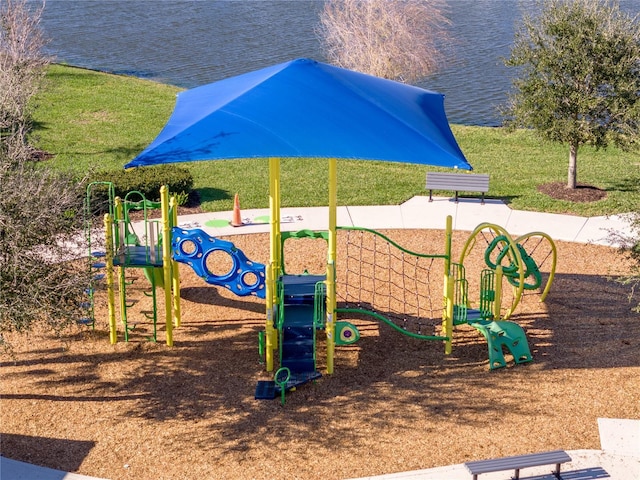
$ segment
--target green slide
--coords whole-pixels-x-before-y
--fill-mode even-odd
[[[517,324],[509,321],[493,321],[485,323],[471,323],[470,325],[480,331],[486,339],[488,344],[490,370],[493,369],[506,366],[506,361],[504,357],[504,346],[513,357],[515,363],[524,363],[532,361],[532,358],[524,330]]]

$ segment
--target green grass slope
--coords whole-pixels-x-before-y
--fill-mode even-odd
[[[36,97],[34,141],[38,147],[54,155],[46,164],[58,170],[85,172],[91,169],[120,168],[154,140],[171,114],[179,88],[135,78],[108,74],[60,65],[52,65],[48,71],[46,88]],[[568,147],[542,142],[530,131],[507,132],[503,129],[454,125],[452,131],[476,173],[486,173],[491,176],[489,198],[500,198],[516,209],[594,216],[634,211],[640,203],[640,154],[624,152],[614,148],[599,151],[585,147],[578,152],[578,182],[607,190],[606,198],[597,202],[577,203],[552,199],[536,190],[539,184],[567,181]],[[425,195],[426,171],[439,169],[423,166],[380,162],[339,160],[338,165],[338,203],[344,205],[399,204],[416,195]],[[235,192],[240,195],[243,208],[268,208],[268,170],[267,159],[200,162],[183,164],[192,170],[204,209],[210,211],[231,210]],[[319,206],[327,204],[327,159],[284,159],[281,166],[282,182],[282,202],[284,206]]]

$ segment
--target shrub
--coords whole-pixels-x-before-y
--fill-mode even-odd
[[[97,172],[91,176],[88,183],[95,182],[113,182],[115,195],[124,198],[128,192],[137,191],[144,195],[147,200],[160,201],[160,188],[165,184],[171,193],[175,194],[179,205],[185,204],[193,187],[194,181],[191,172],[186,168],[173,165],[161,165],[152,167],[139,167],[134,169],[105,171]],[[100,204],[107,200],[107,193],[106,188],[97,188],[92,193],[92,203]]]

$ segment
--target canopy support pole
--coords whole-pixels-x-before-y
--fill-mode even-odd
[[[326,332],[327,350],[327,373],[332,374],[334,370],[335,340],[336,286],[335,272],[337,231],[337,158],[329,158],[329,165],[329,226],[328,249],[327,267],[326,284],[326,324],[325,328]]]
[[[277,320],[278,304],[276,282],[281,273],[282,269],[280,254],[280,158],[269,158],[269,189],[270,225],[270,261],[267,267],[266,290],[266,321],[265,330],[266,342],[265,355],[266,371],[273,371],[274,367],[274,353],[278,345],[276,324]]]
[[[165,301],[165,314],[166,336],[166,342],[167,346],[173,346],[173,308],[172,293],[171,250],[171,232],[169,206],[169,194],[167,186],[163,185],[160,189],[161,203],[161,212],[163,236],[162,250],[163,266],[163,273]]]

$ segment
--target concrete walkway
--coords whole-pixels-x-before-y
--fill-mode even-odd
[[[487,200],[482,205],[478,199],[462,199],[457,203],[450,198],[436,197],[430,202],[427,196],[417,196],[400,205],[394,206],[338,206],[337,221],[338,226],[354,226],[375,229],[444,229],[447,215],[452,215],[454,230],[471,231],[478,225],[485,222],[496,224],[504,228],[512,235],[519,235],[535,231],[541,231],[548,234],[555,240],[606,245],[616,245],[610,237],[611,232],[631,234],[631,220],[628,214],[597,217],[586,217],[513,210],[501,200]],[[179,217],[179,226],[186,228],[200,228],[213,236],[220,236],[269,232],[269,209],[264,209],[240,210],[244,226],[235,228],[228,224],[232,217],[232,212],[206,213]],[[328,228],[328,207],[293,207],[281,209],[281,230],[292,231],[304,229],[320,230]]]
[[[0,457],[0,479],[3,480],[103,480],[96,477],[86,476],[38,466],[27,463],[9,459],[4,457]]]

